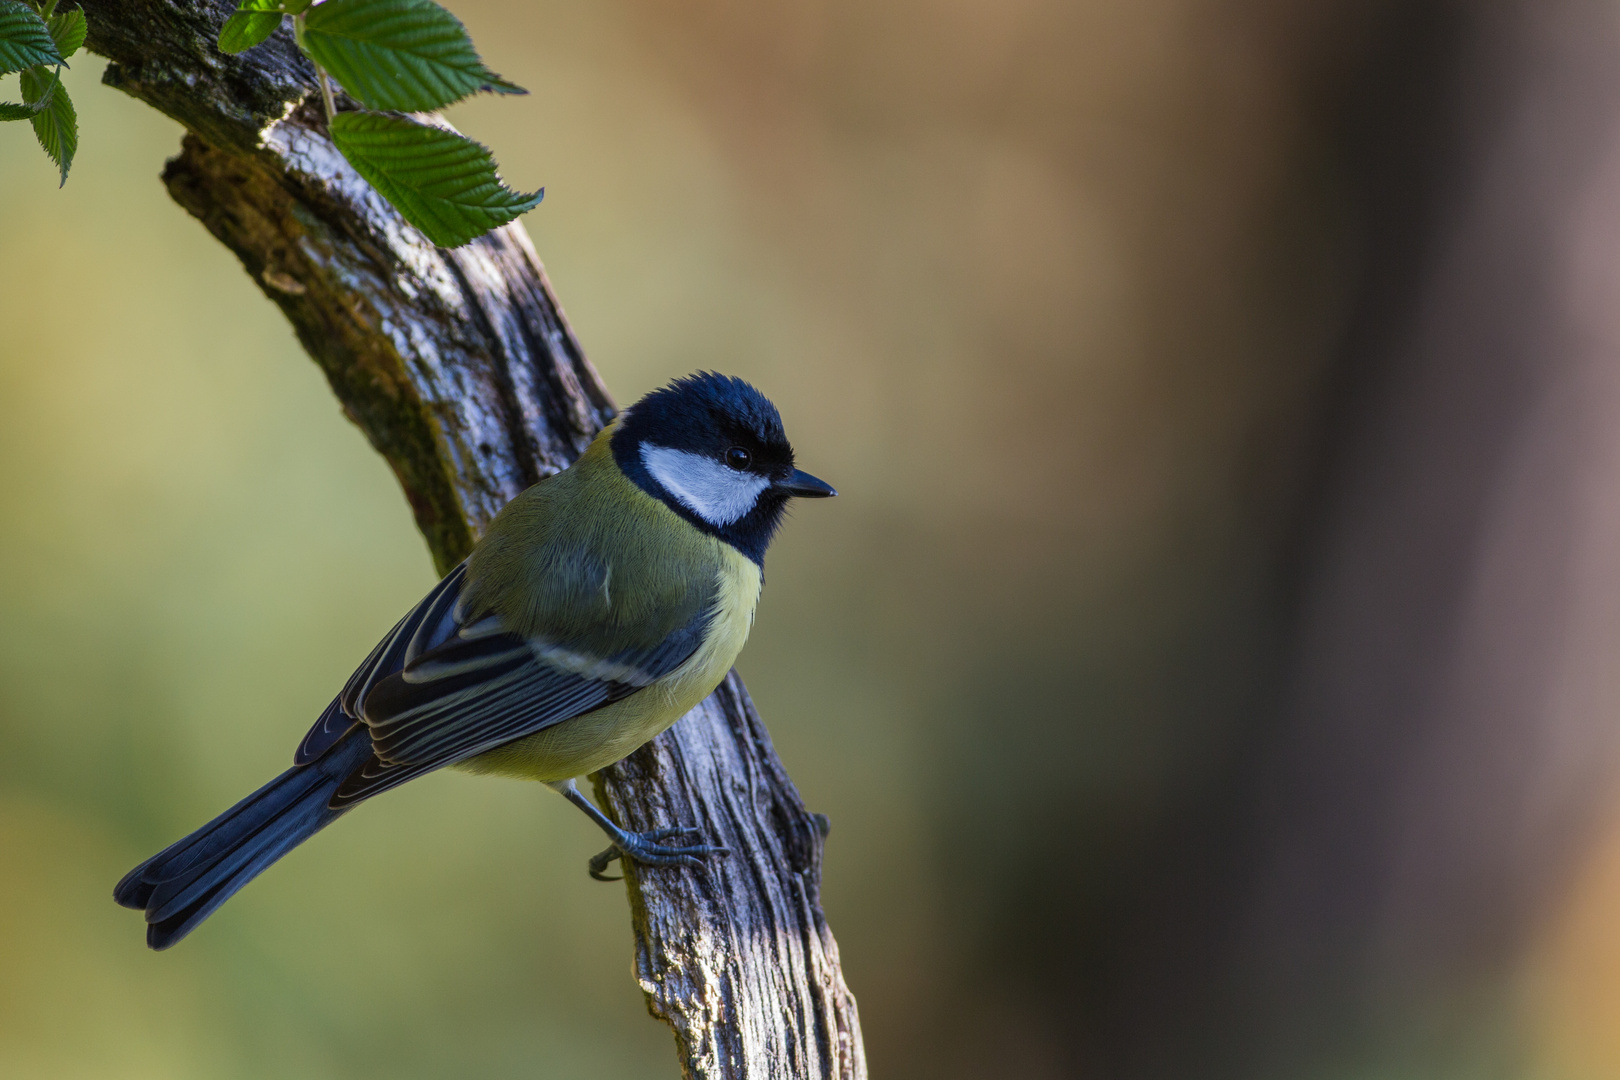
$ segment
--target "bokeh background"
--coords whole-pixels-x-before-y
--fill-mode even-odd
[[[588,352],[622,402],[697,367],[749,376],[779,402],[804,463],[843,493],[797,513],[768,561],[768,590],[741,668],[808,803],[833,819],[824,892],[877,1077],[1603,1080],[1620,1074],[1620,6],[1600,0],[454,0],[493,67],[534,93],[457,107],[451,118],[494,147],[511,182],[549,192],[527,223]],[[644,1077],[675,1074],[669,1034],[646,1016],[632,981],[624,894],[584,875],[600,836],[545,790],[442,774],[368,804],[272,869],[174,952],[153,955],[109,889],[127,868],[281,770],[302,730],[380,633],[432,583],[432,568],[394,483],[235,260],[167,198],[155,177],[181,135],[174,123],[98,84],[101,61],[84,57],[66,78],[81,114],[82,150],[64,191],[23,124],[0,126],[0,1076],[97,1078]]]

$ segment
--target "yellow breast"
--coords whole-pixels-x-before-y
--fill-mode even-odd
[[[552,782],[588,774],[622,759],[675,722],[702,701],[724,679],[747,640],[763,582],[759,566],[722,541],[712,540],[718,569],[715,609],[703,642],[684,664],[659,680],[621,700],[497,748],[456,767],[466,770]]]

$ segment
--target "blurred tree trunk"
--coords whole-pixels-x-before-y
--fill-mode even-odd
[[[1241,778],[1249,800],[1236,841],[1246,846],[1227,976],[1267,1027],[1267,1046],[1251,1049],[1246,1075],[1296,1076],[1350,1058],[1371,1074],[1476,1075],[1481,1062],[1520,1056],[1523,975],[1538,927],[1557,907],[1614,789],[1620,701],[1612,675],[1620,609],[1620,354],[1620,20],[1613,5],[1576,0],[1415,5],[1389,19],[1383,48],[1402,68],[1399,96],[1367,79],[1350,105],[1369,249],[1356,310],[1343,341],[1333,418],[1301,544],[1291,649],[1276,728]]]
[[[1331,1077],[1531,1077],[1525,976],[1616,796],[1620,710],[1620,291],[1620,12],[1598,0],[1426,0],[1318,5],[1225,0],[1195,6],[1211,29],[1201,60],[1287,74],[1248,122],[1264,129],[1277,213],[1234,244],[1275,275],[1247,271],[1258,318],[1286,326],[1311,254],[1331,265],[1346,297],[1293,359],[1327,371],[1286,424],[1256,425],[1242,461],[1220,463],[1245,476],[1238,541],[1182,580],[1232,584],[1161,639],[1168,734],[1131,728],[1152,706],[1081,694],[1087,684],[1051,674],[1084,661],[1027,633],[995,655],[983,711],[950,775],[958,784],[983,783],[985,758],[1010,741],[1017,781],[953,814],[950,880],[976,951],[950,991],[953,1008],[916,1047],[946,1046],[917,1076],[1017,1075],[1145,1080],[1314,1080]],[[1250,367],[1218,392],[1262,397],[1280,377]],[[1087,792],[1085,775],[1108,766],[1131,778],[1104,798]],[[1197,318],[1180,292],[1155,311],[1168,321]],[[1116,727],[1086,728],[1086,708],[1117,714]],[[1207,204],[1228,215],[1234,192],[1214,187]],[[964,1033],[956,1017],[969,1012],[995,1018]],[[1095,729],[1158,761],[1155,772]],[[1073,613],[1087,643],[1107,639]],[[1176,163],[1194,150],[1156,147]],[[1059,742],[1065,721],[1086,736]]]
[[[1540,927],[1561,901],[1615,789],[1620,705],[1611,646],[1620,636],[1620,180],[1620,22],[1612,5],[1581,0],[1381,4],[1315,99],[1316,146],[1330,146],[1352,248],[1339,256],[1355,269],[1352,310],[1337,334],[1335,366],[1321,389],[1316,462],[1297,494],[1297,525],[1271,553],[1277,634],[1271,707],[1227,732],[1226,766],[1179,807],[1127,892],[1134,907],[1096,948],[1124,978],[1082,1007],[1106,1027],[1077,1057],[1135,1077],[1514,1076],[1524,1049],[1524,975]]]
[[[180,120],[189,133],[162,176],[172,196],[238,256],[257,284],[284,312],[351,418],[395,470],[441,573],[459,561],[499,508],[530,484],[567,466],[614,413],[613,403],[571,332],[521,224],[514,223],[458,250],[436,250],[355,175],[328,140],[312,69],[285,31],[240,57],[219,54],[214,41],[235,4],[217,0],[86,1],[91,48],[111,60],[104,80]],[[818,897],[823,830],[803,805],[735,672],[702,706],[628,760],[597,775],[597,790],[616,820],[632,829],[691,823],[734,853],[703,876],[687,870],[626,868],[636,948],[636,973],[651,1012],[673,1027],[683,1072],[693,1078],[862,1078],[866,1074],[859,1022]]]

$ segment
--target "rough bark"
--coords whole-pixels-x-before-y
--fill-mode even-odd
[[[441,572],[459,561],[497,510],[522,489],[572,462],[614,412],[613,402],[570,330],[524,229],[516,222],[458,250],[436,249],[358,178],[328,140],[313,71],[284,29],[263,45],[233,58],[217,52],[215,37],[234,5],[218,0],[83,0],[91,28],[90,47],[110,60],[104,80],[180,121],[189,131],[162,176],[172,196],[238,256],[256,283],[284,312],[351,418],[394,469]],[[614,817],[632,829],[693,823],[733,851],[706,874],[680,868],[627,871],[639,978],[651,1012],[672,1026],[684,1075],[699,1078],[865,1077],[856,1005],[842,978],[835,942],[820,909],[818,892],[824,821],[807,812],[735,672],[703,705],[629,759],[597,775],[597,791]]]

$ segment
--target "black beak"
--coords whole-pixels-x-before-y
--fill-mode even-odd
[[[774,486],[779,490],[796,497],[815,498],[823,498],[836,496],[836,490],[823,481],[801,470],[796,471],[785,479],[777,481]]]

